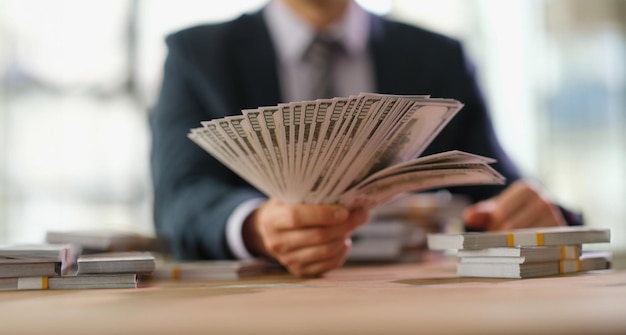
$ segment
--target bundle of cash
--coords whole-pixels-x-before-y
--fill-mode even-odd
[[[112,253],[85,255],[78,254],[81,250],[72,244],[32,244],[30,245],[9,245],[0,247],[0,291],[5,290],[92,289],[121,288],[137,288],[139,275],[151,274],[155,267],[155,259],[151,254],[138,252]]]
[[[278,264],[264,259],[247,259],[243,260],[207,260],[185,261],[164,261],[156,263],[156,267],[149,278],[165,280],[235,280],[250,276],[259,275],[264,273],[274,268],[279,269]]]
[[[341,204],[349,208],[362,207],[371,208],[401,193],[462,185],[504,184],[504,177],[488,165],[495,161],[490,158],[455,150],[422,157],[418,157],[463,106],[461,102],[453,99],[431,98],[427,96],[392,95],[363,93],[355,96],[286,103],[242,111],[241,115],[232,116],[201,122],[202,127],[190,129],[188,137],[222,163],[269,197],[288,203]]]
[[[556,275],[608,269],[611,267],[611,252],[589,251],[583,252],[581,247],[585,244],[610,242],[610,229],[579,226],[577,227],[551,227],[518,229],[509,231],[452,233],[428,234],[427,239],[428,247],[432,250],[443,250],[450,249],[457,250],[457,274],[461,277],[525,278]]]

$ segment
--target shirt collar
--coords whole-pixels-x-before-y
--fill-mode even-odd
[[[271,36],[274,42],[277,53],[282,60],[297,59],[301,58],[315,34],[315,29],[307,22],[292,11],[280,0],[274,0],[269,3],[264,12],[264,16]],[[344,17],[330,27],[328,32],[330,36],[340,41],[347,53],[352,55],[363,53],[366,51],[370,28],[370,14],[354,2],[350,1],[349,6]]]

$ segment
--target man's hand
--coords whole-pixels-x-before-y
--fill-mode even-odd
[[[355,229],[368,221],[368,214],[366,210],[360,209],[349,211],[344,207],[333,205],[290,205],[270,200],[254,212],[244,223],[243,232],[244,242],[249,250],[255,254],[271,257],[277,260],[296,276],[317,276],[343,265],[349,254],[351,247],[350,237]]]
[[[518,181],[512,184],[499,195],[493,198],[479,202],[469,207],[464,211],[463,216],[467,227],[471,228],[489,230],[508,230],[522,228],[557,226],[565,226],[566,222],[558,208],[543,194],[539,187],[525,181]]]

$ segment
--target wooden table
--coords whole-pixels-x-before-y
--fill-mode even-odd
[[[456,278],[454,262],[449,259],[412,264],[350,266],[334,271],[322,278],[312,279],[297,279],[285,274],[266,275],[239,281],[219,282],[157,282],[140,289],[112,290],[21,291],[0,293],[0,328],[2,334],[534,334],[626,334],[626,269],[616,269],[573,275],[520,280]]]

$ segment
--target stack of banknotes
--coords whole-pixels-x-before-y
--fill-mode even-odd
[[[610,243],[610,229],[579,226],[569,226],[567,227],[554,227],[526,228],[507,231],[450,233],[429,234],[426,239],[430,250],[457,250],[457,274],[461,277],[527,278],[545,276],[550,276],[607,269],[611,268],[611,251],[582,251],[583,244]]]
[[[428,96],[390,95],[363,93],[355,96],[286,103],[242,111],[241,115],[231,116],[201,122],[201,127],[191,129],[188,137],[222,163],[269,197],[288,203],[341,204],[350,208],[361,207],[372,208],[401,193],[464,185],[504,184],[504,177],[488,165],[495,161],[490,158],[456,150],[420,157],[425,149],[464,105],[455,99],[432,98]]]
[[[151,273],[155,267],[155,258],[149,253],[138,252],[91,254],[81,254],[81,250],[78,246],[70,244],[41,244],[23,245],[17,244],[0,246],[0,290],[31,290],[86,289],[127,288],[137,288],[140,276]]]

